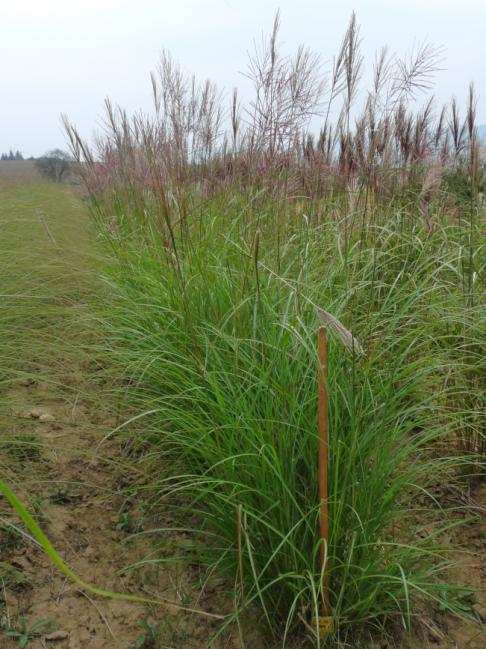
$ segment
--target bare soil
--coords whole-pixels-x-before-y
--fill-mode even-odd
[[[34,180],[39,180],[40,177],[33,160],[24,160],[22,161],[0,161],[0,177],[3,181],[8,180],[18,182],[24,182]]]

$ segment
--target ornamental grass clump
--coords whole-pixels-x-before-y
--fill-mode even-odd
[[[145,425],[130,441],[131,461],[139,463],[143,474],[138,488],[153,512],[169,511],[191,540],[190,549],[173,558],[195,561],[210,577],[216,573],[226,576],[230,603],[226,624],[252,612],[280,639],[302,631],[319,645],[310,620],[318,616],[323,595],[318,528],[316,330],[324,321],[329,331],[329,584],[335,641],[359,637],[358,629],[398,623],[407,629],[425,602],[459,613],[463,591],[447,581],[448,559],[440,543],[442,531],[451,524],[436,492],[478,464],[478,451],[485,448],[478,415],[481,393],[478,292],[480,279],[479,200],[475,190],[468,206],[450,187],[450,177],[460,173],[477,183],[473,126],[461,127],[456,104],[434,116],[431,101],[415,114],[411,108],[418,92],[429,88],[438,53],[427,45],[401,61],[380,53],[375,66],[374,83],[358,118],[353,120],[363,64],[358,27],[353,17],[326,84],[316,56],[302,47],[293,58],[283,57],[278,46],[278,19],[270,37],[251,57],[248,74],[255,87],[254,99],[243,107],[235,91],[227,120],[214,84],[192,82],[165,54],[153,80],[155,114],[131,119],[107,103],[108,131],[93,154],[70,125],[66,124],[107,254],[107,296],[99,312],[106,334],[106,352],[128,380],[125,393]],[[324,122],[318,139],[310,135],[309,124],[319,114]],[[330,122],[338,102],[342,102],[335,125]]]

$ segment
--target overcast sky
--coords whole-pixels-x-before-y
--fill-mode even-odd
[[[337,48],[351,13],[355,9],[361,28],[364,55],[371,61],[375,50],[385,44],[398,53],[405,53],[414,42],[426,40],[445,47],[444,70],[437,74],[436,97],[446,102],[454,93],[463,105],[469,81],[474,81],[479,95],[478,112],[479,122],[486,123],[486,0],[279,0],[64,0],[0,0],[0,89],[0,152],[13,148],[22,150],[25,155],[38,155],[54,147],[66,147],[59,116],[65,112],[87,137],[99,122],[104,98],[108,96],[129,110],[150,107],[149,73],[154,67],[162,49],[168,49],[185,68],[203,78],[210,77],[227,90],[239,84],[252,40],[270,29],[275,11],[280,7],[282,20],[281,41],[290,53],[302,42],[322,55],[324,61],[329,61]]]

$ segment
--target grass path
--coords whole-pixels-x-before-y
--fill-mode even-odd
[[[118,448],[107,443],[97,452],[98,444],[116,422],[112,412],[114,405],[106,396],[104,373],[85,351],[92,335],[85,318],[91,293],[97,289],[94,275],[93,244],[84,207],[69,190],[40,183],[1,187],[0,224],[3,232],[0,253],[2,275],[0,321],[0,464],[4,477],[16,486],[20,496],[27,500],[57,549],[79,574],[103,588],[140,592],[140,584],[129,578],[115,577],[116,571],[142,557],[144,548],[134,543],[123,544],[126,523],[124,499],[121,494],[123,471]],[[36,622],[48,619],[55,620],[58,648],[134,647],[143,630],[139,624],[149,613],[143,606],[117,601],[93,601],[72,586],[51,565],[39,549],[7,523],[19,525],[4,501],[0,501],[2,524],[0,528],[0,584],[3,594],[0,609],[4,629],[0,631],[0,647],[18,647],[18,639],[9,639],[5,629],[33,629],[29,648],[44,647],[47,627],[39,627],[39,636],[34,634]]]

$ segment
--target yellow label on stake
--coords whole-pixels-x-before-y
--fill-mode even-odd
[[[316,626],[320,637],[327,635],[332,633],[334,627],[333,620],[332,616],[321,616],[313,619],[313,625]]]

